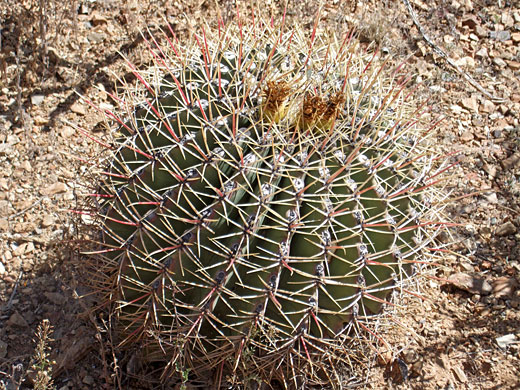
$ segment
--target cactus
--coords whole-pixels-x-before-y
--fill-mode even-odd
[[[429,149],[425,140],[430,132],[419,125],[420,108],[404,92],[408,78],[375,65],[377,53],[361,53],[351,42],[351,34],[343,39],[313,30],[309,37],[297,26],[285,33],[282,28],[258,21],[248,26],[240,24],[196,35],[193,44],[182,47],[169,37],[165,47],[152,38],[148,43],[155,65],[143,72],[131,67],[141,88],[127,90],[125,98],[119,100],[124,114],[106,113],[118,122],[118,135],[95,196],[101,234],[95,254],[98,276],[97,287],[102,290],[106,301],[113,303],[124,343],[141,342],[150,360],[164,360],[166,376],[181,366],[198,373],[209,369],[267,380],[274,376],[288,387],[327,378],[332,362],[357,358],[348,352],[351,343],[377,335],[371,327],[407,281],[418,277],[425,251],[439,228],[434,178],[445,170]]]

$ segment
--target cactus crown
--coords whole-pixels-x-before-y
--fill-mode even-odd
[[[169,39],[167,46],[158,45],[155,39],[148,43],[156,65],[145,71],[134,71],[144,91],[139,99],[129,90],[121,105],[127,115],[110,114],[119,122],[119,136],[100,185],[98,213],[102,229],[98,256],[102,280],[98,285],[116,305],[125,341],[144,340],[151,356],[167,361],[171,371],[179,364],[197,370],[226,367],[231,372],[241,372],[266,378],[275,375],[285,384],[301,385],[329,362],[344,358],[351,339],[367,338],[384,305],[390,302],[392,291],[399,291],[405,281],[417,274],[416,264],[421,263],[423,249],[431,242],[434,193],[430,184],[438,173],[423,140],[428,133],[418,125],[417,113],[402,95],[406,80],[372,65],[375,54],[360,53],[349,40],[314,32],[308,38],[299,27],[287,31],[257,21],[254,25],[223,28],[196,36],[193,45],[181,48]]]

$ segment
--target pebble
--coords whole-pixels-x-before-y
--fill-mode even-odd
[[[512,155],[506,159],[501,161],[502,165],[505,170],[509,170],[513,168],[519,168],[520,166],[520,152],[517,152]]]
[[[45,228],[50,226],[53,225],[53,224],[55,220],[53,216],[49,214],[48,214],[44,216],[42,220],[42,227],[44,227]]]
[[[40,105],[43,101],[45,96],[41,94],[35,94],[31,96],[31,104],[36,105]]]
[[[12,150],[12,145],[11,145],[7,143],[0,143],[0,156],[7,156],[11,154]]]
[[[500,41],[506,41],[510,39],[511,38],[511,34],[509,31],[505,30],[503,31],[493,31],[489,32],[489,36],[492,40],[493,39]]]
[[[60,193],[66,192],[68,188],[66,184],[61,182],[57,182],[41,190],[40,191],[41,195],[48,196],[54,195]]]
[[[508,277],[503,276],[498,278],[492,282],[493,291],[493,295],[497,298],[511,298],[516,288],[516,281],[514,278]]]
[[[451,275],[447,280],[456,287],[465,291],[467,291],[473,294],[487,295],[492,292],[492,286],[487,280],[480,278],[472,276],[466,273],[459,272]]]
[[[486,48],[484,47],[475,53],[476,58],[477,57],[483,58],[487,58],[488,56],[488,52]]]
[[[75,133],[76,132],[75,129],[69,126],[65,126],[61,131],[60,133],[63,138],[68,138],[72,137]]]
[[[85,375],[85,378],[84,376],[82,382],[85,384],[90,385],[90,386],[94,384],[94,379],[93,377],[89,375]]]
[[[33,242],[28,242],[25,249],[24,254],[32,253],[35,249]]]
[[[475,112],[473,113],[478,113],[478,103],[476,98],[474,97],[470,97],[466,98],[463,98],[460,103],[462,106],[463,107],[469,110]]]
[[[25,160],[21,165],[21,166],[25,171],[30,172],[32,171],[32,167],[31,163],[27,160]]]
[[[497,170],[496,166],[487,164],[486,163],[483,167],[483,170],[488,174],[489,178],[493,179],[497,177]],[[498,203],[498,201],[496,198],[496,193],[495,196],[494,202],[489,202],[492,203]]]
[[[495,235],[503,237],[504,236],[508,236],[516,233],[517,229],[515,225],[512,222],[508,221],[497,228]]]
[[[26,252],[27,244],[29,243],[22,243],[13,250],[13,255],[18,257],[22,255]]]
[[[105,38],[105,34],[98,32],[94,32],[96,31],[89,33],[87,37],[88,41],[94,44],[96,44],[102,42]]]
[[[499,67],[502,68],[507,66],[506,62],[502,59],[497,57],[493,59],[493,63]]]
[[[9,224],[7,219],[5,218],[0,218],[0,231],[5,232],[7,232],[9,229]]]
[[[498,204],[498,198],[496,193],[495,192],[491,192],[493,193],[485,194],[485,198],[488,203],[494,204]],[[485,170],[487,174],[491,176],[491,174],[493,172],[488,172]],[[496,173],[496,170],[495,171]]]
[[[460,366],[457,366],[452,369],[458,381],[463,383],[467,382],[467,377],[464,372]]]
[[[520,69],[520,62],[516,61],[508,60],[506,60],[506,62],[509,68],[513,70],[517,70]]]
[[[28,323],[18,312],[14,312],[9,318],[7,322],[8,325],[12,327],[16,327],[23,328],[28,327]]]
[[[83,116],[87,114],[87,112],[83,104],[75,103],[70,107],[71,111],[79,115],[83,115]]]
[[[403,358],[406,363],[410,364],[414,363],[418,361],[420,357],[416,351],[414,350],[408,350],[403,353]]]
[[[507,335],[506,335],[496,338],[496,341],[499,347],[504,349],[509,345],[515,343],[517,343],[517,337],[513,334],[509,334]]]
[[[513,27],[514,23],[514,19],[509,13],[505,12],[501,14],[501,21],[504,26],[509,27]]]
[[[58,306],[62,305],[66,302],[66,298],[60,293],[54,292],[45,292],[44,294],[47,299],[54,304]]]
[[[470,131],[466,131],[461,135],[460,139],[464,142],[468,142],[472,140],[473,140],[474,137],[472,132]]]
[[[4,265],[1,261],[0,264],[0,275],[1,275],[5,274],[6,270]]]

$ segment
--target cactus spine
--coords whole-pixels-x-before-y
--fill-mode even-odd
[[[417,275],[416,268],[438,225],[430,221],[435,214],[433,180],[441,171],[423,142],[428,133],[418,125],[418,113],[402,95],[406,79],[390,76],[372,63],[375,54],[360,54],[350,43],[350,35],[341,40],[333,35],[312,33],[308,38],[299,27],[288,31],[258,22],[251,26],[232,26],[196,36],[193,44],[182,48],[170,40],[167,46],[158,45],[154,38],[149,44],[156,65],[145,71],[134,71],[144,91],[138,98],[130,90],[121,102],[125,115],[110,114],[119,124],[116,145],[100,182],[97,211],[102,229],[97,252],[100,280],[98,284],[117,311],[125,342],[141,340],[155,358],[165,361],[170,373],[179,365],[198,371],[214,368],[231,373],[255,375],[265,379],[275,376],[286,386],[300,386],[308,380],[315,381],[328,370],[320,370],[348,353],[349,343],[363,336],[404,282]]]

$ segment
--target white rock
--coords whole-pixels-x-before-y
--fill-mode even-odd
[[[517,338],[514,334],[509,334],[507,335],[506,335],[496,338],[497,343],[499,346],[499,347],[504,349],[509,345],[518,343]]]

